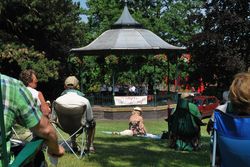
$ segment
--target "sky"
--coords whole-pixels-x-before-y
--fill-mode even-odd
[[[86,4],[86,0],[73,0],[73,2],[80,2],[80,6],[83,8],[87,8]],[[87,22],[87,17],[83,15],[80,16],[84,22]]]
[[[80,2],[81,7],[86,8],[86,0],[73,0],[73,2]]]

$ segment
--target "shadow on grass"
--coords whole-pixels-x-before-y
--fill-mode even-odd
[[[114,120],[116,121],[105,120],[101,121],[99,120],[97,124],[95,139],[94,143],[96,149],[96,153],[85,156],[82,160],[77,160],[72,153],[66,153],[64,157],[60,159],[58,167],[65,166],[70,166],[105,167],[174,167],[208,167],[210,166],[209,162],[210,150],[209,146],[210,138],[206,131],[206,126],[201,127],[201,133],[202,135],[201,140],[202,146],[200,150],[191,152],[183,152],[168,148],[168,140],[160,140],[138,137],[128,137],[124,136],[110,135],[102,133],[102,131],[117,131],[122,130],[127,128],[128,126],[127,120]],[[155,134],[161,134],[163,130],[167,129],[166,122],[161,120],[145,120],[145,124],[149,133],[152,132]]]
[[[97,149],[96,153],[88,156],[88,160],[98,162],[102,166],[108,167],[115,166],[144,166],[181,167],[185,166],[186,167],[190,166],[191,167],[198,166],[196,167],[205,166],[209,166],[209,145],[210,137],[202,137],[202,146],[200,150],[191,152],[186,152],[178,151],[168,148],[167,140],[157,140],[145,138],[137,137],[114,136],[110,135],[104,135],[96,137],[95,141],[95,146]]]

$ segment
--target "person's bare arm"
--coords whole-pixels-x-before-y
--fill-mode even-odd
[[[140,125],[144,132],[147,133],[146,126],[145,128],[144,122],[142,116],[140,119]]]
[[[53,127],[50,123],[48,119],[46,117],[42,116],[39,123],[34,127],[31,130],[38,136],[45,139],[45,143],[47,144],[48,148],[48,153],[52,155],[53,156],[61,157],[64,153],[64,148],[62,146],[58,145],[58,139],[55,131]]]
[[[48,104],[49,103],[46,103],[45,99],[42,93],[42,92],[39,91],[38,96],[39,99],[41,103],[41,110],[44,116],[48,117],[51,112],[51,110]]]

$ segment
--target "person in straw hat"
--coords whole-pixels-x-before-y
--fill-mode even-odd
[[[143,122],[142,111],[141,107],[137,107],[133,108],[133,109],[131,113],[131,115],[129,119],[129,129],[119,132],[112,132],[112,134],[126,136],[139,136],[137,135],[143,136],[147,134],[146,129]]]
[[[146,135],[146,129],[143,122],[142,111],[141,107],[135,107],[133,110],[129,119],[129,129],[132,130],[134,136],[135,135]]]

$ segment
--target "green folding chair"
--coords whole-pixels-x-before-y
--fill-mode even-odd
[[[43,139],[39,139],[30,142],[25,145],[25,146],[21,151],[15,158],[14,162],[9,166],[14,167],[18,167],[27,165],[28,166],[36,166],[34,161],[35,157],[37,154],[40,149],[41,151],[42,146],[44,142],[44,140]]]

